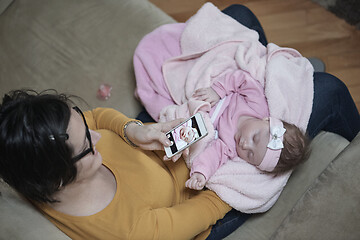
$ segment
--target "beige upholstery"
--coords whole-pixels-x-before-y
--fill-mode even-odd
[[[14,0],[0,0],[0,15],[10,6],[13,1]]]
[[[348,141],[338,135],[326,132],[322,132],[317,136],[316,136],[311,145],[312,147],[312,152],[310,158],[302,165],[294,171],[287,184],[275,205],[266,213],[257,215],[252,217],[248,220],[234,233],[227,238],[230,240],[247,239],[251,240],[258,239],[269,239],[276,231],[280,226],[285,218],[290,213],[300,197],[307,191],[323,170],[327,168],[328,164],[348,145]],[[288,234],[286,239],[293,239]]]
[[[132,58],[134,50],[143,36],[162,24],[173,22],[171,18],[146,0],[60,0],[16,0],[10,6],[0,17],[0,96],[12,89],[25,88],[32,88],[39,91],[50,88],[82,97],[90,105],[81,104],[82,108],[87,109],[100,106],[113,107],[134,118],[140,109],[140,105],[134,98],[135,83],[132,64]],[[108,83],[112,85],[112,97],[107,101],[97,100],[96,93],[98,88],[101,83]]]
[[[49,240],[47,239],[57,240],[70,239],[60,231],[41,214],[29,203],[23,199],[14,191],[9,188],[5,183],[1,182],[0,187],[1,196],[0,197],[0,239],[8,240],[11,239],[17,240],[26,239]]]
[[[39,90],[54,88],[61,92],[71,93],[82,97],[88,104],[78,103],[84,110],[99,106],[112,107],[134,118],[142,107],[134,97],[135,83],[132,62],[132,56],[135,48],[143,36],[162,24],[175,22],[174,20],[145,0],[0,0],[0,94],[2,95],[12,89],[25,88],[33,88]],[[268,239],[272,236],[276,239],[356,239],[360,239],[357,225],[359,221],[359,183],[359,142],[360,134],[347,148],[348,142],[338,135],[322,132],[312,143],[313,151],[309,160],[294,172],[278,201],[271,210],[264,214],[255,215],[226,239]],[[0,182],[0,239],[68,239],[67,237],[3,182]],[[101,83],[107,83],[113,85],[112,96],[108,101],[102,101],[96,98],[96,91]],[[325,226],[325,221],[333,224]]]
[[[352,142],[326,169],[313,183],[305,194],[301,198],[280,226],[273,239],[300,239],[360,239],[360,192],[359,188],[360,178],[360,153],[359,155],[360,134],[359,134]]]

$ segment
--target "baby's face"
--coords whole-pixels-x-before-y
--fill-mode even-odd
[[[264,119],[259,119],[247,116],[239,117],[237,131],[234,136],[236,144],[236,148],[238,156],[251,164],[257,166],[261,163],[265,155],[267,149],[267,145],[269,141],[270,134],[269,129],[269,121]]]
[[[180,138],[186,142],[189,143],[194,139],[195,134],[192,128],[190,127],[183,127],[180,131]]]

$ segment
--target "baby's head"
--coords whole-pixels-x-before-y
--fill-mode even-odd
[[[294,168],[307,159],[309,152],[309,139],[303,134],[299,128],[292,124],[287,123],[272,117],[270,118],[259,119],[251,117],[246,117],[239,120],[238,131],[235,135],[237,154],[244,160],[256,166],[261,170],[274,173],[280,173]]]
[[[184,127],[180,129],[180,139],[181,139],[186,142],[189,143],[191,142],[196,138],[197,134],[197,130],[194,128],[188,126],[184,126]]]

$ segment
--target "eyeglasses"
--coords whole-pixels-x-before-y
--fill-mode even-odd
[[[93,147],[93,146],[92,142],[91,137],[87,123],[85,119],[85,117],[82,111],[76,106],[74,106],[73,109],[81,115],[83,119],[85,127],[86,127],[86,136],[89,142],[89,148],[85,150],[71,159],[75,162],[76,162],[80,160],[80,159],[84,157],[88,154],[90,153],[95,154]]]

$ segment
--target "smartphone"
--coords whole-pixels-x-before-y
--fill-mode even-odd
[[[164,147],[165,151],[167,157],[170,158],[175,155],[182,151],[194,143],[198,141],[204,137],[208,134],[204,121],[200,113],[196,113],[196,114],[186,120],[165,134],[172,143],[171,147]]]

